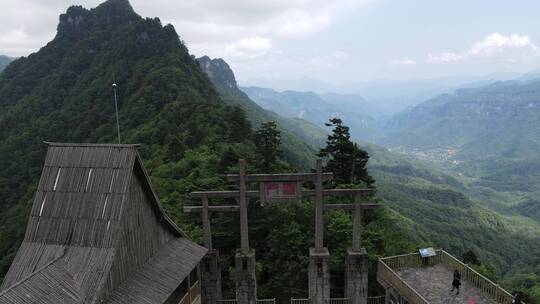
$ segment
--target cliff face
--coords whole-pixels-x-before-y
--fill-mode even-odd
[[[201,68],[208,76],[216,86],[225,87],[231,89],[238,89],[237,83],[233,72],[229,65],[221,58],[211,59],[208,56],[204,56],[197,59]]]

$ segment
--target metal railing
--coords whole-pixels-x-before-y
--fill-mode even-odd
[[[200,282],[198,279],[192,286],[190,289],[190,293],[191,302],[189,303],[193,303],[200,302]]]
[[[236,304],[237,302],[237,300],[235,299],[227,299],[223,300],[217,300],[217,303],[222,304]]]
[[[182,299],[181,299],[179,303],[182,304],[190,304],[190,298],[189,293],[186,293]]]
[[[351,302],[349,298],[332,298],[325,300],[326,304],[350,304],[350,301]],[[385,304],[385,296],[380,296],[376,297],[368,297],[367,302],[369,304]],[[311,299],[307,298],[291,298],[291,304],[311,304]]]
[[[385,296],[378,296],[376,297],[368,297],[367,304],[385,304]]]
[[[291,298],[291,304],[310,304],[310,299],[308,298]]]
[[[401,296],[405,297],[410,304],[429,304],[429,302],[421,295],[406,282],[399,277],[399,276],[393,269],[380,259],[377,268],[377,277],[379,281],[384,281],[388,285],[392,286]],[[403,264],[407,264],[410,262],[406,259]],[[399,261],[392,261],[394,264]]]
[[[394,288],[403,297],[411,304],[428,304],[429,302],[413,288],[399,276],[396,272],[404,268],[417,268],[426,265],[431,265],[442,264],[451,269],[457,269],[461,274],[463,279],[471,283],[472,285],[488,294],[494,300],[498,303],[505,304],[512,304],[512,296],[498,285],[477,272],[442,249],[439,249],[436,256],[424,259],[417,253],[408,254],[389,257],[379,259],[377,277]]]
[[[272,299],[257,299],[257,303],[260,304],[274,304],[276,303],[276,299],[274,298]],[[238,300],[234,299],[226,299],[224,300],[218,300],[217,302],[221,304],[236,304]]]
[[[350,299],[348,298],[330,298],[330,299],[325,300],[326,304],[348,304],[350,303]]]
[[[461,274],[464,279],[468,281],[477,288],[483,291],[488,294],[498,303],[507,304],[511,304],[513,300],[512,295],[498,285],[493,282],[484,276],[457,259],[445,251],[441,249],[441,263],[451,269],[457,269]]]

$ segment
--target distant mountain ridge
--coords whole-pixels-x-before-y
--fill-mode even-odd
[[[427,101],[394,117],[389,123],[388,129],[394,130],[382,141],[385,146],[411,153],[437,158],[444,158],[447,163],[454,163],[450,167],[471,176],[482,177],[478,182],[482,185],[509,191],[540,191],[540,156],[538,152],[540,148],[540,80],[535,79],[520,80],[498,82],[482,87],[458,90],[453,94],[445,94]]]
[[[4,55],[0,55],[0,72],[5,69],[6,66],[14,60],[16,59]]]
[[[475,156],[498,155],[513,158],[527,158],[540,148],[540,136],[536,135],[540,128],[536,120],[540,117],[540,81],[526,82],[509,81],[499,82],[484,87],[457,90],[454,94],[445,94],[427,101],[396,116],[391,122],[394,128],[401,130],[388,137],[385,141],[388,145],[396,146],[401,145],[425,148],[442,148],[447,147],[458,148],[465,153]],[[521,134],[524,140],[528,140],[530,145],[510,145],[506,147],[500,146],[500,138],[513,137],[513,134]]]
[[[368,114],[370,106],[365,102],[361,96],[355,95],[327,94],[321,95],[311,92],[302,92],[289,90],[281,92],[276,91],[272,89],[257,87],[240,87],[248,96],[262,107],[277,113],[285,117],[294,117],[304,119],[322,127],[327,123],[330,118],[337,117],[341,118],[350,128],[352,136],[357,139],[367,141],[375,141],[382,135],[378,128],[377,121]]]
[[[207,56],[204,56],[197,59],[201,70],[205,72],[216,87],[220,93],[224,101],[231,105],[241,107],[246,113],[248,118],[256,128],[262,123],[270,121],[276,121],[282,133],[283,148],[289,161],[297,165],[309,168],[313,162],[318,149],[323,145],[327,132],[323,129],[307,120],[283,116],[271,111],[266,110],[253,101],[242,91],[238,87],[234,73],[228,64],[221,58],[212,59]]]

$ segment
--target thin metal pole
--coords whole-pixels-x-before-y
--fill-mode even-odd
[[[112,84],[114,94],[115,106],[116,120],[117,128],[118,142],[120,145],[121,141],[120,131],[119,120],[118,106],[117,99],[117,95],[116,90],[117,84],[115,83]],[[113,80],[114,82],[114,79]]]
[[[244,255],[249,253],[248,220],[247,207],[246,196],[245,173],[245,168],[246,164],[245,160],[241,159],[239,161],[239,198],[240,212],[241,246],[241,251]]]
[[[316,165],[316,172],[315,193],[316,191],[315,200],[316,211],[315,214],[315,249],[317,252],[321,252],[324,246],[323,243],[324,234],[323,215],[323,200],[322,177],[322,160],[317,158]]]

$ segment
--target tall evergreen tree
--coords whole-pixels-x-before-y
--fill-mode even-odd
[[[357,144],[352,142],[350,139],[349,127],[345,126],[340,118],[333,118],[325,125],[333,127],[332,134],[328,135],[326,143],[326,147],[320,150],[319,156],[324,157],[328,159],[325,169],[334,173],[334,178],[337,183],[346,184],[358,184],[363,183],[369,186],[373,186],[374,180],[369,174],[366,166],[369,159],[369,155],[366,151],[359,148]]]
[[[267,172],[271,171],[272,164],[276,162],[282,153],[280,148],[281,140],[281,134],[277,127],[276,122],[272,121],[263,123],[255,133],[254,137],[254,141],[256,145],[257,151],[262,157],[263,159],[262,169]]]

